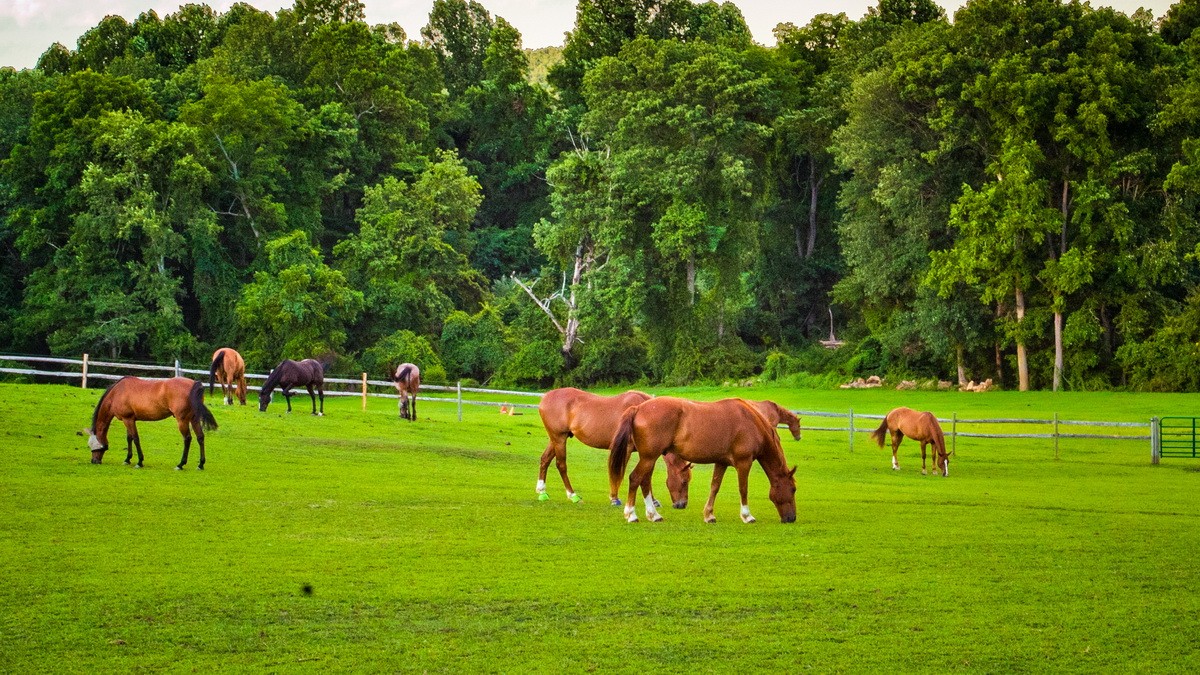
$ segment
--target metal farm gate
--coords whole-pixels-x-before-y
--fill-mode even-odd
[[[1161,457],[1172,457],[1195,458],[1200,457],[1200,443],[1197,434],[1200,423],[1200,418],[1194,417],[1170,416],[1152,419],[1152,463],[1157,464]]]

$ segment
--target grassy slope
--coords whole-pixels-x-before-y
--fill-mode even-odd
[[[688,511],[668,510],[665,523],[627,525],[607,502],[603,452],[569,444],[572,478],[586,501],[568,504],[551,469],[551,502],[537,503],[532,490],[544,437],[535,412],[512,418],[472,407],[458,423],[452,405],[423,404],[418,424],[397,421],[393,401],[373,400],[365,414],[356,399],[328,400],[325,418],[213,406],[222,429],[209,437],[208,470],[175,472],[181,443],[172,422],[141,424],[147,468],[123,467],[117,432],[106,464],[92,467],[81,436],[99,392],[59,386],[0,385],[0,446],[7,461],[0,482],[0,669],[13,671],[186,670],[190,669],[523,671],[683,669],[862,670],[1110,670],[1195,671],[1200,665],[1200,565],[1200,462],[1173,459],[1151,468],[1145,442],[1064,441],[1057,462],[1049,441],[960,440],[950,479],[924,477],[915,469],[916,445],[901,448],[902,472],[890,472],[887,454],[859,437],[851,454],[843,434],[812,432],[783,446],[798,467],[798,523],[779,525],[757,468],[749,488],[757,525],[738,523],[736,481],[730,476],[718,501],[715,527],[700,522],[708,469],[699,469]],[[704,389],[681,392],[699,399],[746,393],[803,409],[881,413],[900,403],[962,417],[1022,416],[1144,420],[1151,414],[1196,413],[1200,397],[1114,394],[984,394]]]

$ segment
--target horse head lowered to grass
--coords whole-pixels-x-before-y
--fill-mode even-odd
[[[751,464],[756,460],[767,475],[771,486],[769,496],[784,523],[794,522],[796,517],[794,468],[788,470],[778,433],[751,404],[740,399],[726,399],[714,402],[697,402],[671,397],[659,397],[631,408],[623,414],[610,448],[609,473],[613,493],[618,490],[629,458],[635,451],[640,459],[629,475],[628,501],[625,507],[625,517],[630,522],[636,522],[635,502],[637,485],[649,483],[657,458],[668,452],[692,463],[715,464],[709,499],[704,510],[705,522],[715,522],[713,506],[726,469],[732,465],[737,471],[741,498],[741,519],[747,523],[754,522],[747,501],[748,480]],[[645,507],[647,518],[652,521],[663,520],[650,500]]]
[[[113,418],[121,420],[127,429],[127,456],[124,464],[130,464],[135,445],[138,457],[137,468],[143,467],[144,459],[136,421],[156,421],[174,416],[184,443],[182,457],[176,468],[181,470],[187,463],[191,440],[191,429],[195,432],[200,452],[200,458],[197,468],[203,470],[205,465],[205,431],[218,429],[217,423],[204,403],[203,383],[180,377],[163,380],[145,380],[135,377],[124,377],[111,386],[101,397],[94,411],[91,427],[87,429],[93,464],[100,464],[109,446],[108,434]]]
[[[897,451],[901,441],[906,436],[920,442],[922,461],[922,474],[926,474],[926,446],[931,444],[934,469],[944,476],[948,476],[949,454],[946,449],[944,435],[936,416],[929,412],[919,412],[906,407],[898,407],[888,413],[879,427],[871,433],[871,437],[882,448],[884,444],[884,436],[890,433],[892,449],[892,469],[899,470]]]
[[[288,359],[282,362],[270,373],[259,392],[259,410],[265,412],[273,397],[273,391],[277,388],[281,389],[287,403],[287,413],[292,411],[290,400],[293,386],[305,386],[313,403],[312,414],[323,416],[323,386],[325,365],[314,359],[306,359],[299,362]],[[320,410],[318,413],[317,400],[318,394],[320,399]],[[317,392],[314,396],[314,386]]]

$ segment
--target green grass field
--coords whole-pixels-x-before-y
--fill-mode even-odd
[[[226,671],[358,671],[543,672],[966,671],[1197,672],[1200,663],[1200,460],[1170,459],[1151,467],[1148,441],[1062,441],[1056,460],[1052,441],[960,439],[949,478],[920,475],[917,444],[901,447],[902,472],[890,471],[890,455],[860,434],[851,453],[844,433],[811,431],[783,448],[797,469],[797,523],[779,524],[762,471],[755,467],[749,493],[757,524],[739,522],[736,479],[727,477],[712,526],[700,519],[710,470],[698,468],[688,510],[665,509],[666,522],[629,524],[607,502],[606,453],[569,443],[567,457],[582,504],[568,503],[552,467],[548,503],[535,499],[537,460],[546,442],[536,412],[504,417],[491,408],[468,407],[459,423],[453,404],[422,403],[417,424],[398,421],[394,400],[326,400],[327,417],[284,413],[281,399],[266,414],[209,400],[222,429],[209,435],[207,470],[174,471],[182,447],[173,421],[140,424],[147,467],[126,467],[119,425],[104,464],[93,466],[82,435],[100,391],[57,385],[0,384],[0,672]],[[1023,417],[1146,421],[1152,415],[1200,413],[1200,395],[809,391],[757,388],[668,391],[706,400],[731,395],[773,399],[794,409],[881,413],[901,404],[959,417]],[[653,484],[665,495],[661,462]],[[804,420],[835,427],[842,421]]]

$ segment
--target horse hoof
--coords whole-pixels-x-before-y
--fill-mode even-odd
[[[578,494],[574,494],[570,496],[570,501],[574,503],[578,503],[582,501],[582,497]]]
[[[655,507],[656,508],[661,508],[661,503],[656,498],[652,500]]]
[[[609,503],[613,506],[622,506],[623,502],[618,498],[612,498]]]
[[[921,475],[928,475],[926,470],[923,469],[921,473],[923,474]]]
[[[637,523],[638,519],[636,515],[634,515],[627,518],[627,522],[630,523]]]
[[[538,494],[538,498],[537,496],[538,501],[548,501],[550,498],[548,494],[544,492]]]
[[[183,470],[183,467],[181,466],[176,466],[174,469],[177,471],[179,471]]]
[[[131,463],[131,461],[129,460],[127,460],[123,462],[125,465],[130,465]]]
[[[757,522],[756,521],[756,519],[752,516],[743,516],[742,519],[743,522],[748,524]]]
[[[662,522],[664,519],[661,515],[656,513],[651,517],[648,519],[652,522]]]
[[[714,524],[718,521],[717,520],[714,515],[709,517],[704,517],[704,522],[708,524]]]

